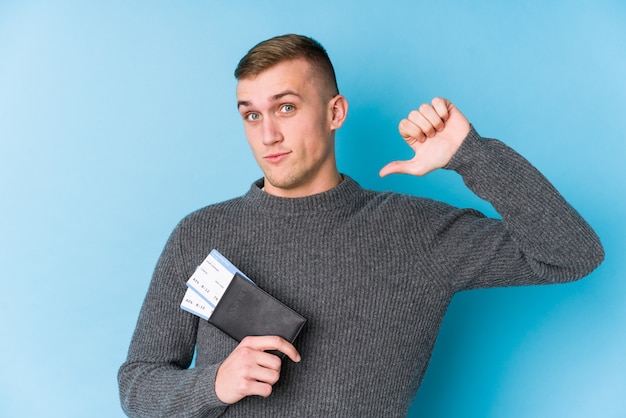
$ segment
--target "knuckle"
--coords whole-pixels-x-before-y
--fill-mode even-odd
[[[277,341],[277,337],[274,335],[268,335],[264,337],[265,339],[266,344],[268,344],[275,345]]]
[[[417,138],[411,137],[405,137],[405,140],[408,145],[411,146],[418,142]]]
[[[259,388],[259,395],[266,398],[270,396],[273,390],[272,385],[268,384],[264,385]]]
[[[278,373],[279,373],[282,365],[282,361],[281,360],[278,356],[274,355],[272,355],[272,357],[268,364],[270,368]]]
[[[406,138],[409,137],[419,134],[419,129],[416,125],[405,119],[399,123],[398,128],[399,131],[402,136]]]
[[[271,336],[272,340],[271,339],[271,343],[277,346],[278,346],[282,345],[283,341],[283,340],[281,337],[277,336]]]
[[[420,117],[420,111],[418,110],[413,110],[409,113],[408,118],[409,119],[410,119],[414,120]]]
[[[273,371],[272,375],[269,380],[269,383],[274,384],[279,381],[280,376],[280,372],[278,371]]]
[[[245,346],[239,349],[239,353],[242,357],[247,358],[251,357],[254,354],[255,350],[249,347]]]
[[[250,393],[252,387],[252,383],[251,381],[246,379],[241,379],[243,380],[240,380],[237,386],[237,391],[238,389],[239,393],[245,394]]]

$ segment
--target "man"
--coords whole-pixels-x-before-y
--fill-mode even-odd
[[[323,47],[310,38],[287,34],[263,42],[251,49],[237,66],[237,103],[251,149],[264,175],[244,196],[201,209],[182,220],[173,232],[157,264],[126,360],[118,374],[123,409],[131,416],[236,417],[405,416],[425,372],[445,310],[456,291],[474,288],[566,282],[584,277],[603,260],[603,250],[596,234],[534,167],[499,141],[481,138],[458,109],[446,99],[437,98],[409,114],[399,125],[400,133],[415,152],[414,159],[389,163],[379,174],[402,173],[422,175],[439,168],[455,170],[475,193],[491,202],[502,217],[502,221],[423,198],[364,190],[336,168],[334,136],[347,117],[348,102],[338,91],[334,71]],[[262,287],[309,320],[294,345],[276,336],[249,336],[238,344],[207,322],[179,309],[187,278],[214,247]],[[287,355],[284,360],[266,351],[275,349]],[[196,350],[196,366],[189,369]]]

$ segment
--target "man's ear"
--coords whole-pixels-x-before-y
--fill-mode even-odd
[[[340,128],[343,124],[347,116],[348,110],[348,103],[346,98],[342,94],[338,94],[332,98],[329,104],[331,113],[331,130],[335,130]]]

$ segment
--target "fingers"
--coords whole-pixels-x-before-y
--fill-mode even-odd
[[[401,135],[416,154],[410,160],[402,161],[394,161],[388,164],[380,170],[380,176],[396,173],[408,174],[422,176],[447,165],[466,137],[471,127],[466,117],[448,100],[441,98],[434,98],[431,103],[422,104],[418,109],[409,113],[408,117],[400,121],[398,127]]]
[[[276,336],[264,336],[260,337],[246,337],[241,343],[249,346],[261,351],[267,351],[274,350],[282,352],[294,362],[299,362],[301,358],[295,347],[283,338]]]
[[[426,103],[421,105],[418,110],[414,110],[410,112],[407,118],[401,120],[398,126],[399,131],[402,136],[410,146],[416,142],[423,143],[427,138],[431,138],[444,129],[445,123],[449,116],[448,109],[450,102],[445,99],[439,98],[434,98],[431,104]]]
[[[278,336],[249,336],[242,340],[238,347],[248,347],[260,352],[273,351],[279,351],[283,353],[293,361],[298,363],[301,359],[299,353],[293,345],[284,339]],[[272,356],[277,358],[277,356]]]
[[[232,404],[247,396],[255,395],[267,397],[271,394],[273,385],[279,380],[282,360],[277,356],[266,351],[275,350],[285,353],[291,359],[296,362],[300,361],[300,356],[294,346],[282,338],[275,336],[257,336],[253,337],[246,337],[221,364],[216,375],[215,390],[217,396],[223,403]]]
[[[436,112],[444,123],[448,120],[449,116],[449,111],[451,104],[449,100],[442,98],[437,97],[432,100],[432,105]]]

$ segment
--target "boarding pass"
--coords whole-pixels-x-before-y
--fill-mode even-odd
[[[196,315],[206,320],[208,320],[234,276],[238,273],[250,281],[250,279],[246,276],[225,257],[218,250],[213,249],[205,259],[196,269],[187,282],[187,290],[181,303],[180,307],[184,310]]]

